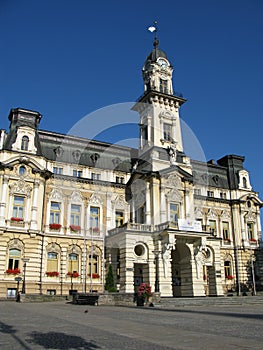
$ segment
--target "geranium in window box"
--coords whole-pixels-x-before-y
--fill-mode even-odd
[[[18,268],[14,269],[7,269],[6,272],[8,274],[14,274],[12,275],[20,274],[20,269]]]
[[[224,239],[225,243],[230,243],[231,242],[230,238],[226,238]]]
[[[96,273],[93,273],[92,276],[92,278],[96,279],[101,277],[100,276],[100,275]],[[88,274],[89,277],[91,277],[91,274]]]
[[[94,227],[90,229],[92,232],[99,232],[100,231],[99,227]]]
[[[70,229],[75,232],[77,232],[81,230],[81,227],[76,225],[70,225]]]
[[[258,241],[254,238],[250,238],[249,241],[253,243],[256,243]]]
[[[79,273],[77,272],[69,272],[68,271],[67,276],[75,278],[79,277]]]
[[[48,271],[50,272],[46,272],[46,275],[49,277],[58,277],[59,276],[59,272],[55,271]]]
[[[227,277],[226,275],[226,279],[231,280],[235,279],[234,278],[232,275],[228,275]]]
[[[12,216],[10,220],[16,222],[22,222],[23,220],[23,218],[13,217]]]
[[[61,224],[55,223],[50,223],[49,226],[50,229],[59,230],[61,228]]]

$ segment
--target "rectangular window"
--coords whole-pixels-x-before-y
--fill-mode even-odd
[[[228,222],[224,222],[222,223],[223,231],[223,238],[224,240],[228,240],[230,239],[229,230],[229,224]]]
[[[167,80],[161,79],[160,80],[160,92],[165,93],[167,94],[168,92],[168,84]]]
[[[207,191],[207,197],[214,197],[214,192],[212,191]]]
[[[48,252],[47,257],[47,272],[58,272],[58,254],[54,252]]]
[[[17,249],[10,249],[9,252],[9,258],[8,265],[8,269],[12,270],[19,269],[19,264],[21,255],[21,251]]]
[[[124,177],[122,177],[116,176],[116,183],[118,183],[123,184],[124,182]]]
[[[63,168],[59,167],[53,167],[53,173],[56,174],[62,174],[63,172]]]
[[[123,211],[116,211],[115,214],[115,221],[116,227],[120,227],[119,226],[123,225],[124,221],[124,215]]]
[[[76,177],[82,177],[82,172],[83,171],[74,169],[73,172],[73,176]]]
[[[24,217],[25,201],[25,197],[19,196],[14,196],[13,207],[13,217],[16,218],[23,219]]]
[[[225,260],[224,265],[225,278],[229,278],[232,274],[231,273],[231,266],[230,261],[226,261]]]
[[[195,190],[194,188],[194,194],[197,195],[201,195],[201,189],[196,188]]]
[[[98,256],[96,255],[89,255],[89,276],[92,272],[93,276],[94,277],[95,277],[94,274],[98,275]]]
[[[79,263],[78,254],[72,253],[70,255],[69,253],[68,260],[68,270],[70,273],[74,273],[75,271],[75,273],[79,271],[79,267],[78,265]]]
[[[91,173],[91,179],[94,180],[100,180],[100,174],[98,173]]]
[[[100,212],[100,208],[96,207],[90,207],[90,228],[92,228],[94,230],[98,230],[99,228]]]
[[[171,141],[172,139],[172,126],[170,124],[164,123],[163,126],[163,137],[165,141]]]
[[[50,224],[59,224],[60,222],[60,210],[61,210],[60,208],[61,204],[57,202],[51,202],[50,215]]]
[[[222,199],[226,199],[226,192],[220,192],[220,198]]]
[[[81,222],[80,218],[81,216],[81,206],[79,205],[71,204],[71,212],[70,221],[70,225],[76,226],[80,226]]]
[[[254,239],[254,224],[252,223],[247,223],[247,229],[248,239],[250,240]]]
[[[209,229],[211,234],[216,235],[217,231],[216,226],[216,221],[214,220],[209,220]]]
[[[179,206],[178,204],[170,203],[170,221],[174,223],[177,223],[178,222],[179,212]]]

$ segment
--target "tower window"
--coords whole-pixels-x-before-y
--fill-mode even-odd
[[[23,136],[22,139],[21,146],[21,150],[23,150],[28,151],[29,141],[29,137],[27,136]]]
[[[116,211],[115,214],[115,219],[116,227],[119,227],[123,225],[124,221],[124,213],[121,211]]]
[[[167,94],[168,92],[168,87],[167,80],[160,79],[160,92],[165,93]]]
[[[177,223],[179,214],[179,205],[174,203],[170,203],[170,221],[173,223]]]
[[[172,139],[172,126],[170,124],[164,123],[163,126],[163,138],[165,141],[169,141],[169,143]]]

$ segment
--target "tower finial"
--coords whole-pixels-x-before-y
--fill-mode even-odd
[[[156,20],[152,23],[154,24],[147,29],[152,33],[155,33],[153,45],[156,49],[157,47],[158,49],[159,41],[157,37],[157,22]]]

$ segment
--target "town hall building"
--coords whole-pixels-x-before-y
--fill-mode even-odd
[[[231,291],[243,292],[250,289],[260,288],[263,274],[262,270],[260,209],[263,203],[251,186],[250,176],[244,165],[245,157],[229,154],[216,161],[201,162],[190,158],[184,151],[180,119],[180,110],[186,100],[173,91],[173,67],[165,52],[159,48],[159,42],[155,38],[153,49],[146,59],[142,72],[145,91],[132,108],[137,114],[140,132],[138,149],[75,136],[61,134],[55,131],[44,131],[39,128],[42,117],[40,113],[22,108],[11,109],[9,116],[10,126],[8,131],[1,130],[0,139],[0,297],[14,297],[19,289],[24,293],[65,295],[73,291],[104,291],[105,277],[110,263],[113,268],[115,287],[119,292],[134,293],[142,282],[149,283],[154,291],[160,292],[161,296],[187,297],[202,296],[222,296]]]

